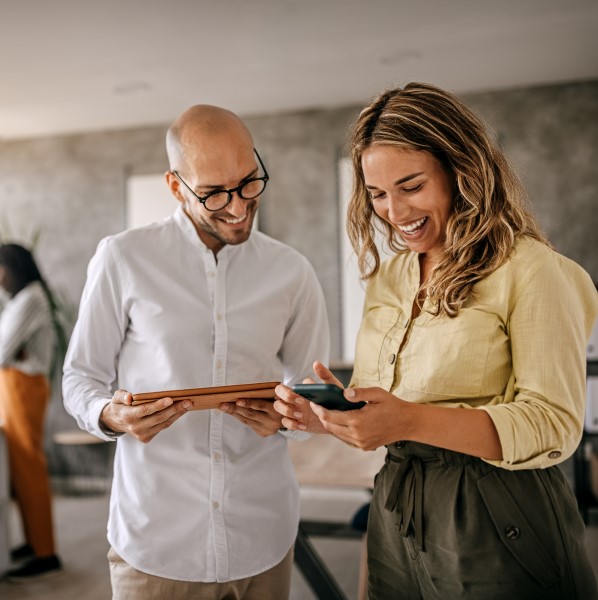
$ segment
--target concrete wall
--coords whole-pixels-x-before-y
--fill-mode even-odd
[[[467,97],[471,104],[492,126],[498,134],[503,147],[520,174],[544,231],[557,250],[581,264],[598,283],[598,81],[577,84],[516,90],[500,93],[475,95]]]
[[[28,243],[37,230],[41,235],[35,251],[47,280],[69,304],[76,306],[84,283],[87,264],[100,238],[122,230],[125,224],[125,183],[128,175],[163,172],[167,167],[164,145],[165,126],[0,143],[0,235]],[[465,96],[466,100],[491,124],[520,173],[545,230],[559,251],[580,263],[598,282],[598,80],[576,84],[522,89]],[[246,119],[272,178],[260,210],[260,229],[302,251],[315,266],[326,296],[331,324],[333,360],[340,358],[340,268],[336,162],[344,150],[348,128],[360,107],[259,116]],[[73,421],[64,413],[57,385],[49,417],[49,432],[74,427]]]

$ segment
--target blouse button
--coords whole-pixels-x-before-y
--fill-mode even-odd
[[[388,360],[391,365],[395,363],[396,358],[396,354],[392,353],[389,357]]]
[[[561,456],[561,452],[559,451],[551,451],[548,456],[551,459],[556,459],[560,457]]]
[[[505,534],[509,539],[514,540],[519,538],[520,536],[520,531],[518,527],[514,526],[508,526],[505,530]]]

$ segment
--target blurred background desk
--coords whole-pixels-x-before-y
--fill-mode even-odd
[[[384,447],[372,452],[365,452],[347,445],[330,435],[315,435],[303,442],[289,439],[289,450],[301,488],[319,487],[337,490],[354,490],[358,489],[372,491],[374,477],[384,462],[386,451]],[[301,520],[295,548],[295,563],[319,600],[346,600],[346,596],[342,591],[310,540],[310,536],[320,536],[351,539],[362,538],[365,531],[353,527],[350,521],[336,516],[326,520]],[[362,572],[365,577],[365,554],[362,554]],[[365,585],[364,576],[360,581],[360,589]],[[357,596],[363,597],[363,590]]]

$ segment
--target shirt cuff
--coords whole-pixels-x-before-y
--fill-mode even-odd
[[[103,409],[109,402],[98,402],[92,409],[91,419],[92,427],[91,433],[106,441],[113,441],[124,434],[124,432],[114,432],[103,425],[100,418]]]

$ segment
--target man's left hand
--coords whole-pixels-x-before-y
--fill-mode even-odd
[[[262,437],[266,437],[275,434],[283,426],[281,425],[282,415],[275,411],[271,400],[253,399],[240,399],[235,402],[228,402],[220,405],[219,409],[232,416],[253,429],[256,433]]]

